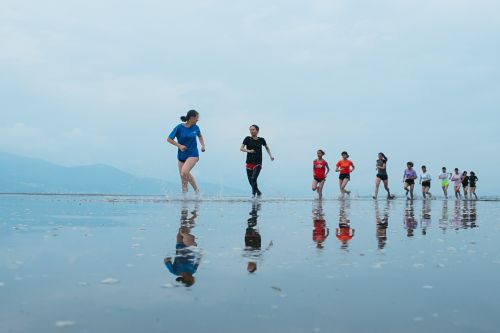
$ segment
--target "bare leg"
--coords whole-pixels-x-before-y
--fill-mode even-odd
[[[390,191],[388,187],[388,179],[384,180],[383,179],[384,188],[386,191],[388,195],[389,200],[391,197],[392,199],[391,193],[390,195]]]
[[[320,182],[317,190],[318,191],[319,199],[322,199],[322,192],[325,182],[325,180],[324,180]]]
[[[349,179],[348,178],[344,178],[341,183],[341,189],[342,193],[345,193],[349,195],[350,193],[351,192],[345,189],[345,188],[347,185],[349,181]]]
[[[185,163],[185,162],[178,161],[178,165],[179,173],[181,179],[182,191],[183,193],[187,193],[188,191],[188,181],[183,178],[182,174],[182,170]]]
[[[411,184],[410,187],[410,198],[413,199],[414,195],[413,196],[414,184]]]
[[[375,182],[375,191],[373,199],[377,199],[379,188],[379,187],[381,180],[380,178],[376,177]]]
[[[184,190],[184,185],[186,190],[185,192],[187,192],[187,186],[188,182],[190,183],[193,188],[195,192],[198,192],[199,190],[193,177],[190,172],[194,166],[195,166],[199,159],[196,157],[190,157],[184,162],[182,167],[180,171],[181,178],[183,183],[183,192]]]
[[[318,189],[318,181],[314,179],[312,182],[312,191],[317,191]]]

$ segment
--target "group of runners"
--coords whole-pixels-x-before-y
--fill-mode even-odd
[[[169,135],[167,141],[178,148],[178,167],[182,185],[182,192],[187,193],[190,184],[196,194],[200,192],[191,171],[199,160],[198,139],[201,146],[201,151],[205,152],[205,144],[204,139],[198,126],[199,114],[196,110],[189,110],[186,115],[181,117],[182,123],[177,125]],[[259,126],[251,125],[249,129],[250,135],[245,137],[239,150],[246,153],[246,173],[253,197],[261,197],[262,193],[259,188],[257,181],[262,168],[262,152],[264,148],[269,156],[270,160],[275,161],[270,149],[265,139],[259,136]],[[477,177],[473,171],[460,173],[459,169],[455,168],[454,173],[448,173],[444,166],[439,177],[444,196],[448,198],[448,188],[451,181],[454,186],[455,198],[462,198],[461,187],[465,198],[474,196],[477,200],[476,189]],[[418,180],[422,188],[422,198],[432,197],[430,191],[432,178],[425,165],[421,166],[422,173],[418,176],[414,168],[413,162],[408,162],[403,174],[403,188],[408,199],[414,199],[414,183]],[[330,167],[324,158],[325,152],[319,148],[317,152],[317,157],[313,162],[313,173],[312,190],[318,193],[318,198],[322,198],[324,184],[330,171]],[[354,163],[350,160],[348,152],[342,151],[340,160],[335,164],[335,172],[339,173],[339,184],[340,194],[342,198],[346,195],[350,195],[351,191],[346,189],[352,173],[355,169]],[[373,199],[377,199],[380,185],[382,182],[388,199],[394,198],[389,189],[388,183],[387,164],[388,159],[384,153],[379,153],[375,164],[376,174]]]

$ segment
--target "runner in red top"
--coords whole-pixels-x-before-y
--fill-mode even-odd
[[[313,161],[313,175],[312,190],[317,192],[320,200],[322,198],[322,191],[326,178],[326,177],[330,170],[328,163],[323,159],[325,152],[321,149],[317,151],[317,159]]]
[[[355,167],[352,161],[348,159],[349,157],[348,153],[344,150],[341,154],[342,158],[343,159],[336,163],[336,172],[339,172],[339,185],[342,197],[344,196],[344,193],[350,195],[351,191],[345,189],[346,186],[350,179],[350,173],[354,171]]]

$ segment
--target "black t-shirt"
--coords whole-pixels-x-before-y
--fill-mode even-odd
[[[267,144],[264,138],[259,137],[256,139],[251,138],[253,137],[247,136],[243,141],[243,145],[245,145],[248,150],[253,150],[256,152],[252,153],[247,153],[246,163],[249,164],[253,164],[258,165],[262,164],[262,146],[267,146]]]

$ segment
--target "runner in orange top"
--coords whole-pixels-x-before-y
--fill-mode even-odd
[[[339,185],[342,197],[344,196],[344,193],[350,195],[351,191],[345,189],[346,186],[350,179],[350,173],[354,171],[355,167],[352,161],[348,159],[349,157],[348,153],[345,151],[341,152],[342,160],[338,161],[336,165],[336,172],[339,172]]]

